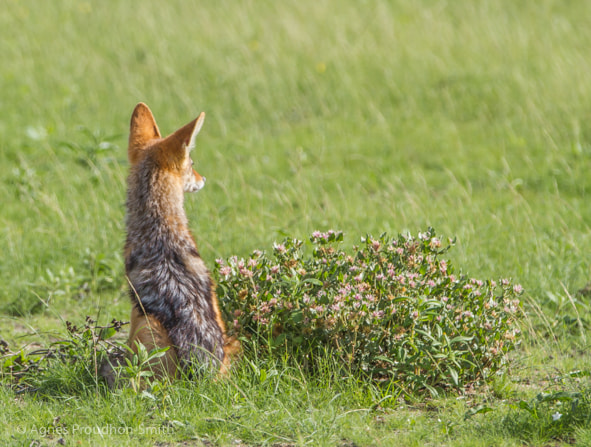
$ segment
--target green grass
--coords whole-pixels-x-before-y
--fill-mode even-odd
[[[266,247],[287,234],[302,238],[315,230],[340,229],[352,240],[368,233],[416,231],[431,224],[441,235],[458,237],[453,262],[473,277],[511,277],[526,288],[527,339],[507,374],[491,387],[457,398],[410,402],[382,396],[382,392],[355,382],[324,384],[331,376],[310,378],[299,371],[258,361],[242,366],[229,383],[173,384],[154,399],[81,387],[87,391],[35,396],[0,387],[1,420],[7,428],[0,437],[5,445],[55,445],[62,436],[68,444],[210,444],[329,445],[556,445],[562,441],[591,446],[588,409],[586,422],[555,429],[545,414],[536,418],[518,406],[542,392],[589,392],[589,298],[576,294],[589,280],[591,208],[587,204],[591,183],[591,82],[591,3],[583,0],[520,2],[505,0],[462,1],[339,1],[98,2],[66,1],[53,3],[7,0],[1,9],[0,180],[0,336],[14,347],[43,345],[64,334],[63,320],[83,322],[85,315],[125,319],[129,312],[122,263],[127,133],[130,114],[137,101],[150,105],[164,134],[207,112],[195,154],[198,171],[209,179],[205,190],[185,200],[191,224],[205,262]],[[41,436],[41,427],[71,427],[76,423],[84,427],[133,427],[132,434]],[[251,368],[277,371],[269,381],[259,380]],[[464,419],[464,414],[480,404],[494,410]],[[175,427],[167,433],[140,433],[139,427],[168,427]],[[581,378],[567,375],[580,369]]]

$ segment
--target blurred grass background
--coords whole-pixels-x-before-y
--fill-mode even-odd
[[[441,235],[459,238],[452,255],[465,272],[476,277],[510,276],[523,284],[531,298],[551,314],[589,280],[589,162],[591,154],[590,2],[423,1],[293,2],[251,1],[206,3],[193,1],[93,2],[66,0],[55,3],[7,0],[0,13],[2,63],[0,67],[0,230],[0,307],[7,318],[3,337],[15,329],[11,315],[32,315],[49,308],[65,318],[100,312],[124,318],[128,310],[120,251],[123,243],[127,132],[130,114],[137,101],[150,105],[164,134],[170,133],[205,110],[207,117],[195,154],[197,169],[209,179],[205,190],[186,199],[189,218],[204,259],[211,266],[214,259],[267,247],[287,234],[303,238],[316,229],[343,229],[350,245],[367,233],[413,231],[432,225]]]

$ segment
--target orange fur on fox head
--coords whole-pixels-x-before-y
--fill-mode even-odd
[[[195,139],[203,124],[205,116],[203,112],[197,118],[165,138],[162,138],[154,117],[148,106],[140,102],[134,109],[131,120],[128,150],[128,158],[132,168],[143,162],[147,158],[164,170],[172,171],[182,178],[184,192],[194,192],[200,190],[204,185],[206,179],[193,169],[193,163],[190,157],[190,152],[195,146]]]

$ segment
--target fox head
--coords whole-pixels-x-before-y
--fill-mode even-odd
[[[194,192],[203,188],[206,179],[193,169],[193,162],[189,154],[195,145],[195,139],[203,124],[205,116],[203,112],[197,118],[165,138],[162,138],[154,117],[148,106],[140,102],[134,109],[131,119],[128,152],[128,159],[133,169],[148,158],[160,169],[169,171],[182,179],[183,188],[184,192]]]

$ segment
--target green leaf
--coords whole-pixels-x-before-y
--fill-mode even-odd
[[[469,337],[465,336],[457,336],[453,338],[449,341],[449,343],[450,345],[461,342],[468,342],[473,340],[474,338],[474,336]]]
[[[147,359],[145,360],[150,360],[163,357],[166,353],[168,351],[169,347],[165,347],[161,348],[156,348],[152,350],[147,354]]]
[[[308,278],[303,281],[304,283],[308,283],[319,286],[323,286],[324,284],[323,282],[315,278]]]
[[[106,340],[110,338],[116,334],[117,330],[116,329],[112,327],[108,327],[101,330],[99,334],[99,339],[102,340]]]
[[[466,420],[473,416],[477,414],[485,414],[493,411],[493,409],[489,407],[482,405],[472,409],[468,410],[465,414],[464,416],[464,420]]]
[[[550,393],[541,393],[536,396],[536,400],[541,403],[544,402],[557,402],[555,401],[568,402],[576,399],[580,399],[584,396],[580,393],[576,392],[570,392],[560,391],[562,392]]]
[[[303,320],[304,319],[303,312],[298,310],[298,311],[293,312],[291,316],[291,320],[295,323],[301,323]]]
[[[141,397],[147,398],[154,401],[156,400],[156,397],[151,393],[145,390],[141,393]]]
[[[272,340],[273,347],[274,346],[278,346],[283,345],[286,339],[286,334],[284,333],[282,333],[280,334]]]
[[[304,337],[302,336],[297,336],[293,338],[292,341],[295,345],[300,345],[304,341]]]
[[[459,386],[459,381],[458,372],[453,368],[448,368],[448,370],[450,374],[450,376],[453,382],[456,386]]]
[[[519,402],[518,405],[519,408],[524,410],[531,414],[533,416],[537,416],[535,406],[534,406],[527,402],[522,400],[522,401]]]

